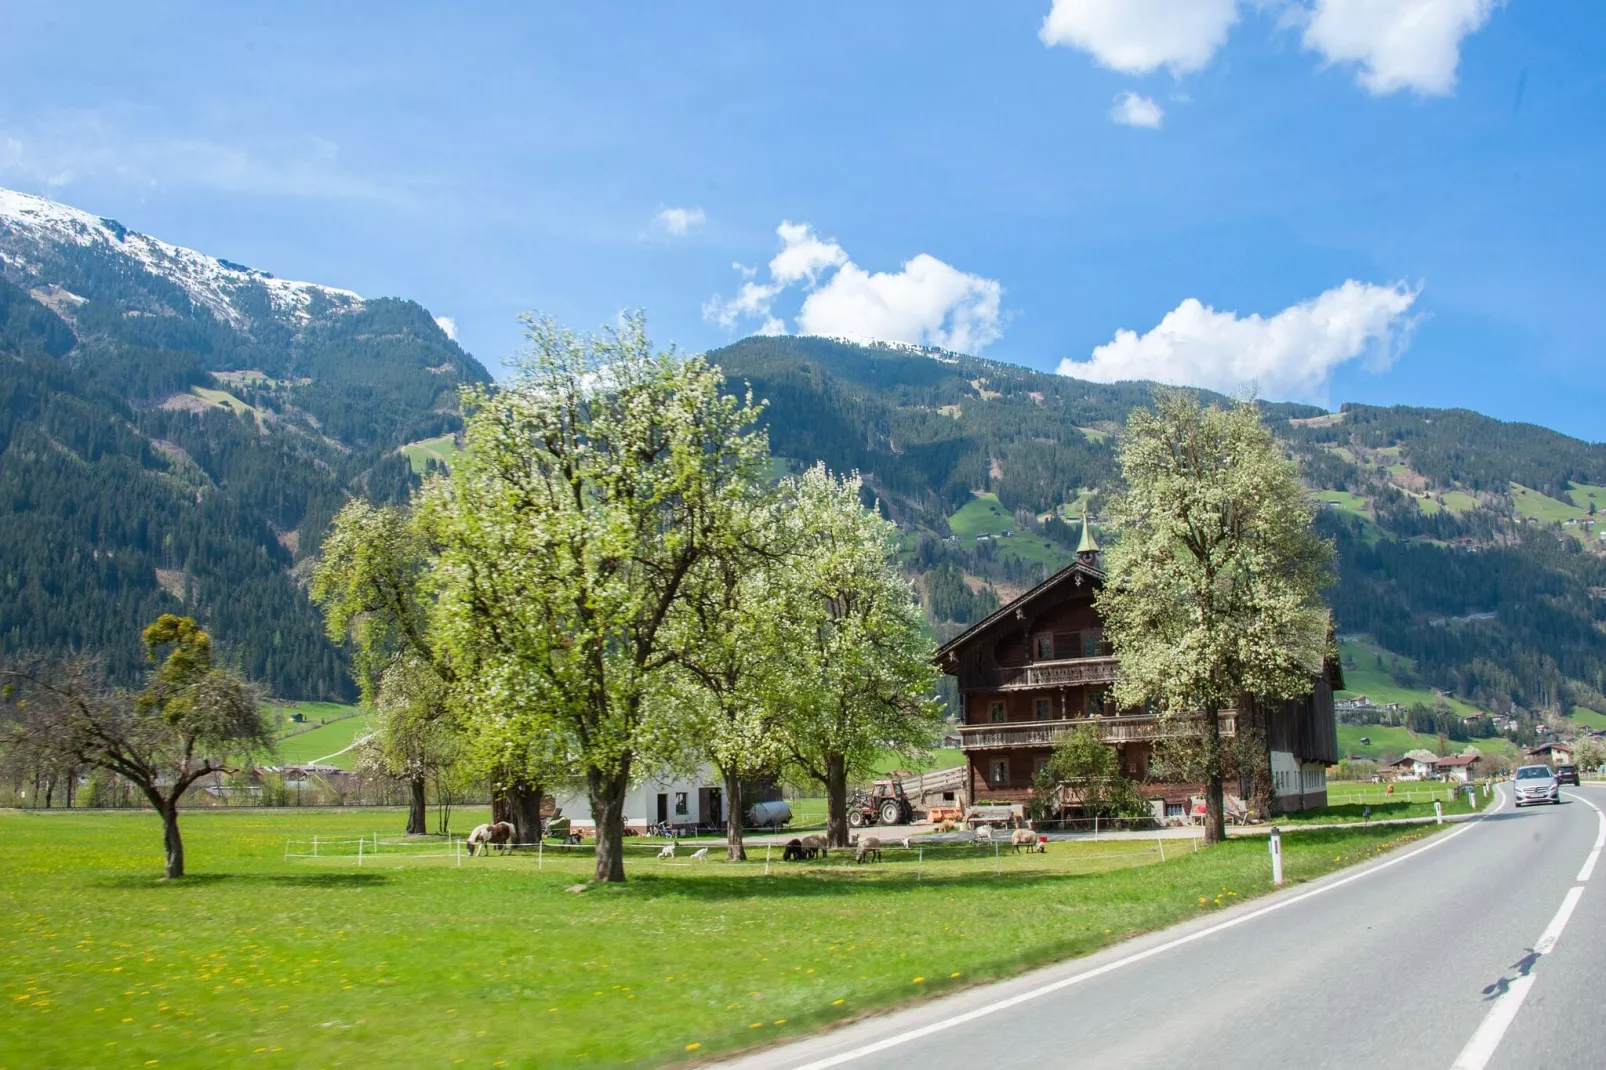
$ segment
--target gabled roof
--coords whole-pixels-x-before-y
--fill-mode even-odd
[[[1468,766],[1480,760],[1480,755],[1468,755],[1465,754],[1461,755],[1439,758],[1434,764],[1437,766]]]
[[[1081,561],[1074,561],[938,648],[933,657],[933,661],[940,663],[954,650],[1001,622],[1007,620],[1036,600],[1058,588],[1060,584],[1072,578],[1077,573],[1101,583],[1106,576],[1101,569]]]

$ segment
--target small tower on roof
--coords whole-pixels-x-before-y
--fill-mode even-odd
[[[1079,562],[1091,566],[1096,566],[1098,553],[1100,548],[1092,533],[1088,517],[1086,501],[1084,500],[1083,509],[1081,538],[1075,552]]]

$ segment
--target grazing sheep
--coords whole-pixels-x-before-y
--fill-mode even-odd
[[[675,844],[671,843],[663,847],[658,854],[658,859],[671,859],[675,857]]]
[[[974,834],[975,840],[989,842],[993,841],[993,830],[991,824],[982,824],[977,827]]]
[[[708,848],[704,847],[695,851],[691,857],[693,861],[701,861],[706,860],[708,853]]]
[[[468,834],[467,841],[471,858],[479,853],[481,849],[488,853],[492,839],[492,827],[489,823],[477,826]]]
[[[882,859],[880,838],[875,837],[863,837],[855,841],[855,855],[854,859],[857,864],[866,861],[872,854],[875,861],[880,862]]]
[[[806,858],[811,859],[828,856],[828,850],[825,836],[813,834],[802,838],[801,844]]]
[[[1030,852],[1046,853],[1046,844],[1040,840],[1035,831],[1028,829],[1017,829],[1011,833],[1011,844],[1017,854],[1023,846]]]
[[[801,861],[806,857],[802,841],[796,837],[787,842],[783,854],[782,862]]]

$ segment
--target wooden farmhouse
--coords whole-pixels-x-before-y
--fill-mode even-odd
[[[955,676],[964,718],[958,734],[969,768],[968,796],[974,803],[1024,804],[1031,796],[1034,779],[1062,738],[1079,726],[1090,725],[1117,752],[1122,773],[1139,782],[1158,815],[1184,815],[1190,797],[1203,793],[1202,784],[1162,782],[1150,774],[1156,745],[1167,736],[1199,731],[1196,723],[1135,709],[1118,709],[1111,695],[1119,661],[1103,638],[1101,621],[1092,601],[1105,577],[1098,565],[1098,548],[1085,522],[1077,560],[940,647],[934,659],[944,673]],[[1305,700],[1264,705],[1273,784],[1273,811],[1284,812],[1327,805],[1326,769],[1339,759],[1332,692],[1343,687],[1341,669],[1333,660]],[[1237,711],[1220,714],[1224,745],[1237,735]],[[1229,780],[1227,792],[1249,796],[1248,787]],[[1074,796],[1067,794],[1061,804],[1074,808]]]

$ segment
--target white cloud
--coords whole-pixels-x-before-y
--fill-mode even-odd
[[[1062,360],[1058,373],[1099,382],[1150,380],[1233,392],[1251,386],[1267,398],[1321,400],[1331,373],[1345,362],[1366,356],[1371,370],[1383,371],[1407,345],[1414,321],[1407,315],[1420,291],[1401,284],[1383,286],[1351,280],[1267,318],[1254,314],[1242,318],[1232,312],[1220,312],[1189,297],[1144,335],[1123,328],[1110,343],[1095,348],[1089,361]]]
[[[995,280],[964,272],[927,253],[917,254],[895,272],[869,272],[857,265],[834,239],[820,237],[809,224],[784,221],[776,228],[782,247],[768,263],[769,281],[758,281],[740,264],[733,265],[745,278],[733,299],[712,298],[703,308],[704,317],[730,329],[745,319],[761,319],[760,334],[786,333],[786,322],[772,311],[774,300],[793,285],[807,291],[795,321],[801,333],[908,342],[976,352],[998,338],[1002,330],[1001,285]]]
[[[680,236],[685,234],[691,229],[706,222],[706,214],[701,207],[672,207],[661,210],[656,217],[659,224],[671,236]]]
[[[1040,29],[1039,37],[1046,46],[1062,45],[1089,53],[1104,67],[1130,74],[1148,74],[1163,66],[1176,75],[1203,69],[1226,40],[1231,27],[1238,19],[1238,0],[1055,0]]]
[[[819,239],[808,224],[795,224],[784,220],[776,230],[783,243],[782,249],[768,264],[773,278],[783,286],[806,280],[812,285],[821,271],[844,264],[849,260],[846,252],[832,239]]]
[[[1369,92],[1380,95],[1407,89],[1424,94],[1445,95],[1454,91],[1461,39],[1483,27],[1502,0],[1314,0],[1314,6],[1305,16],[1303,44],[1320,53],[1330,62],[1359,64],[1358,80]]]
[[[450,340],[456,341],[457,337],[457,326],[454,317],[444,316],[435,316],[434,321]]]
[[[1111,120],[1119,124],[1152,129],[1161,128],[1164,113],[1163,109],[1152,99],[1129,91],[1118,96],[1109,114]]]

